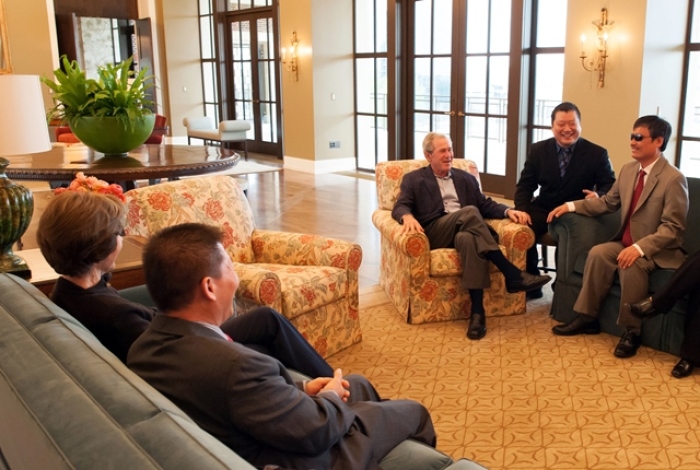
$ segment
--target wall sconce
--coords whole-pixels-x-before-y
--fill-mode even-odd
[[[297,37],[296,31],[294,31],[292,35],[291,44],[289,51],[288,52],[286,48],[281,48],[281,61],[285,69],[286,70],[294,74],[294,80],[298,81],[298,50],[299,41]],[[287,53],[289,52],[289,58],[287,58]]]
[[[609,28],[615,22],[609,22],[607,8],[601,8],[601,20],[591,22],[597,28],[593,56],[589,59],[585,51],[585,44],[586,38],[585,34],[581,34],[581,60],[583,68],[587,71],[592,72],[598,71],[598,88],[604,87],[606,61],[608,57],[608,50]]]

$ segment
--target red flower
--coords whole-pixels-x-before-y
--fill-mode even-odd
[[[359,268],[362,261],[362,250],[358,248],[353,248],[350,253],[348,261],[349,269],[356,272]]]
[[[313,304],[316,298],[315,290],[312,288],[307,287],[309,286],[302,286],[301,289],[301,294],[309,305]]]
[[[194,204],[195,200],[195,198],[191,193],[187,192],[186,192],[182,194],[182,197],[187,201],[187,205],[190,207]]]
[[[434,299],[438,291],[438,287],[436,283],[432,282],[426,282],[423,286],[419,295],[421,299],[426,300],[424,301],[430,302]]]
[[[532,240],[532,236],[528,233],[524,232],[519,232],[514,238],[513,245],[517,250],[522,251],[526,251],[531,245]]]
[[[265,305],[272,305],[279,294],[277,282],[273,279],[265,279],[260,286],[260,297]]]
[[[265,242],[261,239],[256,239],[252,241],[252,246],[256,259],[260,257],[265,248]]]
[[[331,257],[331,266],[337,268],[345,268],[345,255],[343,254],[336,254]]]
[[[321,356],[325,356],[327,352],[327,342],[326,338],[318,338],[313,345],[316,350]]]
[[[423,238],[413,237],[408,240],[407,245],[407,251],[409,255],[414,258],[418,258],[424,253],[426,249],[425,242]]]
[[[220,201],[211,199],[209,199],[204,206],[204,210],[208,217],[213,220],[217,220],[221,219],[224,215],[223,208]]]
[[[233,230],[229,222],[225,222],[222,227],[222,245],[226,248],[230,246],[234,243],[234,238],[235,238]]]
[[[150,206],[157,210],[166,211],[170,210],[172,203],[172,199],[170,195],[164,192],[160,191],[155,191],[149,195],[147,199]]]
[[[128,226],[133,227],[139,224],[141,219],[141,213],[140,206],[136,202],[132,200],[128,205],[128,210],[127,214]]]
[[[387,165],[385,168],[385,174],[388,179],[394,180],[398,180],[402,177],[403,173],[403,169],[401,166],[395,165]]]
[[[357,309],[350,307],[349,307],[348,311],[348,315],[350,319],[357,320],[359,317],[359,312]]]

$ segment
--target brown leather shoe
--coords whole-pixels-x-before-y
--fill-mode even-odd
[[[671,373],[673,377],[678,378],[683,378],[689,376],[692,372],[694,368],[694,364],[690,361],[685,359],[681,359],[673,368]]]
[[[639,302],[631,304],[624,304],[634,316],[641,319],[650,318],[654,316],[659,313],[655,308],[652,302],[652,298],[649,297]]]
[[[523,271],[521,274],[521,279],[512,281],[506,281],[506,290],[508,293],[512,293],[532,291],[540,288],[546,284],[551,280],[551,276],[547,275],[534,275]]]
[[[485,313],[471,313],[469,323],[466,334],[468,338],[472,340],[476,340],[480,339],[484,337],[486,333],[486,328]]]
[[[630,330],[626,330],[616,347],[614,353],[615,356],[621,358],[626,358],[634,356],[641,344],[641,336],[635,333]]]
[[[556,335],[565,336],[570,336],[582,334],[600,334],[600,328],[598,319],[590,316],[579,314],[579,315],[567,323],[554,326],[551,331]]]

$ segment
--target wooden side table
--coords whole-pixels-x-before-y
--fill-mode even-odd
[[[141,256],[142,250],[147,240],[143,237],[134,237],[130,236],[124,238],[122,250],[116,260],[116,264],[110,283],[114,288],[119,289],[141,285],[145,283]],[[27,262],[33,276],[28,280],[47,296],[51,293],[59,276],[49,265],[38,248],[16,252]]]

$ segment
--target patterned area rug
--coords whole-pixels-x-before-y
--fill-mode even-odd
[[[368,376],[386,398],[410,398],[420,401],[431,410],[438,435],[438,448],[456,458],[468,457],[493,470],[542,469],[698,469],[700,463],[700,372],[681,380],[671,377],[670,372],[678,358],[643,346],[634,358],[618,359],[611,354],[619,339],[608,334],[574,337],[556,337],[550,331],[555,322],[548,317],[552,290],[546,285],[544,299],[528,302],[528,314],[487,319],[488,334],[481,341],[470,341],[465,336],[466,321],[413,325],[406,324],[378,287],[361,294],[362,342],[329,358],[331,365],[342,368],[344,373],[359,373]]]

